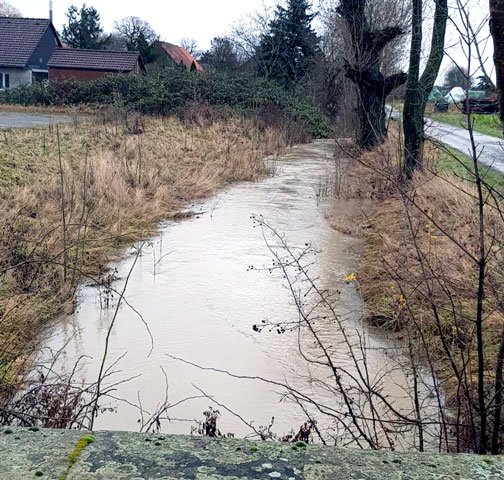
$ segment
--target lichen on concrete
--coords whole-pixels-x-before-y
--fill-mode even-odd
[[[174,479],[219,480],[277,479],[286,480],[415,480],[504,480],[504,461],[500,456],[446,455],[353,450],[310,445],[302,448],[279,442],[255,442],[233,439],[209,439],[196,437],[117,432],[95,432],[94,441],[81,451],[68,473],[67,480],[148,480],[170,480]],[[17,480],[33,478],[57,479],[68,467],[69,456],[84,432],[49,430],[32,431],[12,427],[10,435],[0,429],[0,479]]]

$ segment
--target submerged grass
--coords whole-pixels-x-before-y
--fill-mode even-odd
[[[205,198],[231,182],[256,180],[269,173],[263,156],[281,152],[287,142],[285,130],[265,126],[252,119],[235,117],[222,121],[194,121],[189,125],[173,118],[135,118],[99,118],[84,124],[35,129],[17,129],[0,131],[0,299],[0,406],[15,390],[17,381],[44,325],[60,312],[73,310],[76,289],[83,279],[101,282],[106,278],[108,263],[121,254],[122,247],[152,235],[161,220],[179,217],[189,202]]]

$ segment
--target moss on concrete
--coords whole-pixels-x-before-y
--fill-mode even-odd
[[[79,440],[73,451],[70,454],[68,458],[68,466],[66,470],[60,475],[59,480],[67,480],[70,470],[78,459],[83,450],[90,444],[94,443],[95,439],[93,435],[89,434],[84,434]]]
[[[314,480],[425,480],[429,479],[448,480],[500,480],[504,478],[504,460],[500,457],[483,457],[472,455],[448,455],[401,453],[352,450],[310,445],[293,450],[292,445],[276,442],[254,442],[232,439],[210,439],[182,436],[162,436],[151,434],[116,432],[96,432],[94,436],[95,441],[81,449],[67,475],[67,480],[150,479],[239,480],[255,479]],[[8,453],[0,456],[0,478],[12,480],[34,478],[41,472],[40,478],[57,479],[67,470],[69,454],[82,437],[82,432],[43,430],[36,432],[25,429],[13,428],[15,435],[0,435],[0,451]]]

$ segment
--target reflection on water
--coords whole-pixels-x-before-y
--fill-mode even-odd
[[[328,210],[334,219],[346,205],[320,199],[316,188],[333,172],[332,142],[321,142],[293,148],[279,160],[277,175],[257,183],[244,183],[231,187],[198,207],[202,213],[190,219],[165,226],[139,259],[129,281],[125,298],[147,321],[154,339],[154,347],[151,354],[151,340],[137,314],[125,305],[121,307],[112,335],[108,366],[123,355],[114,380],[140,376],[118,386],[115,396],[137,404],[139,394],[145,409],[152,410],[164,399],[165,383],[161,365],[167,373],[171,403],[198,394],[195,385],[256,425],[266,425],[275,417],[274,431],[283,435],[307,420],[296,404],[281,401],[280,390],[262,382],[236,379],[215,372],[203,371],[168,358],[166,353],[202,365],[227,370],[240,375],[257,375],[280,381],[288,380],[308,393],[314,388],[304,380],[311,373],[299,352],[297,333],[253,332],[252,326],[266,319],[272,322],[285,322],[298,317],[282,279],[265,271],[250,271],[249,266],[263,267],[272,261],[259,229],[253,227],[251,214],[260,214],[294,245],[312,242],[320,252],[312,269],[322,286],[341,289],[338,308],[350,327],[361,331],[362,304],[354,286],[341,281],[351,272],[357,270],[359,241],[332,230],[325,218]],[[47,343],[55,349],[68,342],[63,359],[68,369],[81,354],[92,357],[79,374],[88,382],[96,379],[104,347],[106,332],[113,315],[113,309],[101,310],[97,289],[83,286],[79,309],[74,315],[58,323]],[[101,414],[94,425],[98,429],[137,430],[138,411],[126,404],[117,403],[117,413]],[[182,403],[168,412],[175,419],[200,419],[210,402],[204,398]],[[219,425],[221,431],[244,436],[251,431],[233,415],[223,412]],[[376,371],[387,366],[388,356],[382,348],[369,351],[369,362]],[[385,381],[389,395],[403,396],[404,379],[398,374]],[[114,286],[119,291],[133,260],[130,256],[117,266],[119,279]],[[190,433],[190,424],[175,421],[163,426],[163,431],[171,433]],[[335,345],[341,339],[333,323],[328,323],[324,336]],[[388,347],[388,339],[371,331],[372,339],[376,347]],[[347,354],[335,351],[335,360],[342,365],[350,363]],[[313,396],[329,393],[312,391]]]

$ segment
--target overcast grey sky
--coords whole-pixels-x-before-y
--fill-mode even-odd
[[[213,37],[224,34],[234,22],[244,15],[262,7],[263,0],[113,0],[87,0],[85,4],[94,6],[100,12],[102,25],[106,31],[112,31],[114,22],[128,16],[137,16],[149,22],[165,41],[176,43],[183,37],[195,38],[202,49],[208,48]],[[48,18],[49,6],[49,0],[7,0],[14,6],[19,9],[24,17]],[[80,8],[84,0],[53,0],[54,24],[59,31],[65,21],[65,13],[70,5],[74,4]],[[275,3],[274,0],[265,0],[267,4]]]
[[[212,38],[229,32],[232,25],[242,17],[256,10],[261,10],[263,5],[274,5],[277,0],[114,0],[86,0],[87,5],[93,5],[100,12],[102,25],[106,31],[113,31],[114,22],[128,16],[137,16],[149,22],[165,41],[177,43],[184,37],[197,39],[199,49],[208,49]],[[49,0],[7,0],[19,9],[24,16],[29,17],[48,18]],[[458,34],[449,22],[447,39],[448,53],[443,62],[442,72],[451,64],[450,56],[460,63],[464,63],[465,59],[457,42]],[[81,7],[83,0],[53,0],[54,22],[56,28],[61,29],[65,19],[65,14],[71,4]],[[469,0],[469,4],[473,26],[475,27],[488,15],[488,0]],[[491,41],[486,43],[485,55],[488,72],[493,76],[493,46]],[[486,25],[478,36],[483,43],[490,33]],[[315,7],[323,0],[312,0]],[[449,0],[452,6],[456,4],[455,0]],[[407,52],[405,62],[404,68],[407,68]],[[449,12],[454,15],[454,9]]]
[[[487,73],[495,80],[495,72],[493,60],[493,42],[490,36],[488,21],[489,9],[489,0],[463,0],[463,4],[467,2],[467,8],[469,13],[471,25],[477,35],[479,45]],[[445,44],[445,54],[441,71],[446,71],[447,67],[453,64],[453,59],[461,66],[467,67],[467,59],[461,46],[460,35],[454,25],[455,21],[463,31],[463,25],[456,9],[457,2],[454,0],[449,0],[450,7],[449,11],[450,19],[447,26],[447,34]],[[471,75],[478,76],[481,72],[475,73],[479,65],[474,47],[472,45]]]

